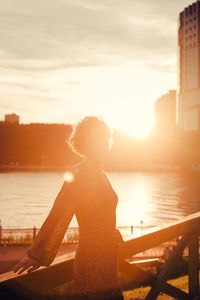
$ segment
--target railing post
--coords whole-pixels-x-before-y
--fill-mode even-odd
[[[142,231],[144,227],[143,226],[144,224],[142,219],[140,222],[141,229]]]
[[[133,233],[133,225],[131,225],[131,236]]]
[[[189,294],[193,296],[197,296],[199,292],[199,250],[198,233],[195,232],[190,235],[188,242],[188,249],[189,253],[188,264],[189,286]]]

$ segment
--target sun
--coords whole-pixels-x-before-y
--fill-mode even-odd
[[[117,120],[113,120],[112,124],[114,128],[120,131],[125,135],[129,137],[140,139],[140,140],[148,138],[150,136],[151,132],[154,127],[154,118],[155,117],[150,114],[145,115],[147,116],[138,113],[138,116],[136,113],[135,116],[131,118],[131,117],[127,111],[127,115],[126,113],[122,119],[122,117]]]
[[[149,127],[151,128],[140,127],[136,127],[138,128],[122,128],[122,130],[125,136],[126,134],[127,136],[136,138],[140,140],[148,138],[150,136],[151,130],[153,128]]]

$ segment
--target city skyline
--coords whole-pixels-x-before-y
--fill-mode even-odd
[[[177,34],[179,13],[193,1],[170,1],[166,2],[157,0],[149,1],[116,1],[86,1],[80,0],[75,2],[69,1],[45,1],[41,2],[17,0],[14,6],[11,0],[0,4],[1,24],[1,35],[0,56],[1,64],[0,87],[0,116],[2,120],[5,114],[14,112],[19,115],[22,123],[36,122],[57,123],[73,123],[83,116],[90,114],[102,115],[109,125],[140,137],[147,135],[150,131],[154,124],[154,104],[157,99],[171,89],[176,89],[177,77]]]

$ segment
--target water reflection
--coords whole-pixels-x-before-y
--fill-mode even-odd
[[[154,173],[136,172],[134,173],[123,173],[123,177],[121,173],[110,173],[109,175],[114,187],[118,193],[119,199],[118,212],[118,219],[121,223],[118,222],[118,225],[131,225],[129,224],[139,225],[141,219],[144,221],[144,225],[152,225],[159,226],[166,223],[177,220],[185,216],[200,211],[200,174],[161,173]]]
[[[188,215],[199,211],[200,209],[200,174],[190,173],[191,174],[186,174],[182,176],[178,182],[179,196],[180,200],[178,204],[179,209],[184,211],[186,215]]]
[[[119,199],[117,211],[117,226],[140,226],[140,221],[143,220],[144,225],[154,225],[158,226],[196,212],[200,211],[200,174],[159,173],[132,172],[128,173],[108,173],[109,178],[118,195]],[[3,226],[9,228],[29,228],[35,226],[40,227],[48,213],[58,192],[62,185],[63,181],[63,173],[9,173],[7,174],[0,174],[0,219],[2,219]],[[78,226],[75,217],[72,221],[71,226]]]

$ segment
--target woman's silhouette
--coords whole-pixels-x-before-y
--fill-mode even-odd
[[[116,228],[116,209],[118,198],[108,179],[102,170],[102,163],[109,149],[111,136],[109,128],[100,118],[94,117],[85,117],[75,128],[69,141],[72,149],[84,158],[82,162],[72,168],[68,181],[65,181],[46,220],[42,226],[31,247],[27,253],[28,257],[22,261],[15,267],[15,271],[20,273],[26,270],[30,272],[43,265],[48,266],[53,260],[61,243],[68,226],[75,213],[79,226],[79,241],[76,252],[74,264],[74,276],[78,297],[82,299],[123,299],[118,277],[117,263],[118,257],[118,234]]]

